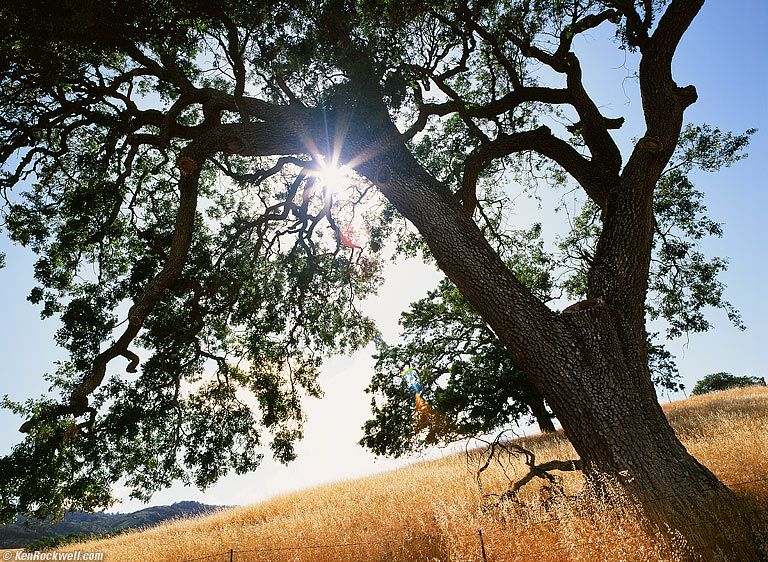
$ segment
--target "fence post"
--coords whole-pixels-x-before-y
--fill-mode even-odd
[[[229,557],[230,562],[233,562],[233,550],[231,547],[230,552],[230,559]]]
[[[481,528],[480,530],[479,528],[478,532],[480,540],[482,557],[484,562],[487,562],[487,558],[485,549],[483,537]]]

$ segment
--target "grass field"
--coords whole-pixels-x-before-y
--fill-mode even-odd
[[[684,546],[669,546],[648,536],[631,516],[632,508],[617,501],[605,504],[552,496],[536,479],[520,493],[521,504],[485,509],[494,495],[505,491],[509,481],[527,473],[523,460],[516,457],[493,464],[484,472],[479,486],[476,472],[478,458],[458,455],[360,479],[327,485],[206,516],[165,524],[150,530],[77,546],[84,551],[104,551],[107,561],[180,561],[221,553],[201,560],[229,561],[229,550],[233,548],[235,561],[483,561],[478,530],[482,531],[488,561],[607,561],[684,560]],[[768,505],[768,388],[752,387],[707,395],[665,405],[665,410],[678,435],[694,456],[757,509]],[[551,459],[574,459],[576,453],[560,433],[522,440],[541,462]],[[584,481],[577,473],[563,473],[565,495],[578,495]]]

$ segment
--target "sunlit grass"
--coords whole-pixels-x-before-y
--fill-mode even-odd
[[[155,529],[79,546],[79,550],[103,550],[107,561],[163,560],[181,561],[219,552],[228,554],[207,560],[229,560],[229,548],[239,551],[262,549],[288,549],[235,554],[234,560],[347,561],[482,561],[478,530],[483,530],[488,560],[567,561],[684,560],[682,549],[669,549],[648,537],[631,516],[633,508],[614,497],[611,507],[568,500],[546,501],[549,494],[533,481],[521,495],[522,505],[486,510],[484,494],[504,492],[508,482],[499,466],[485,471],[480,490],[471,459],[459,454],[442,460],[419,463],[399,470],[285,495],[257,504],[162,525]],[[768,482],[738,483],[768,478],[768,388],[755,387],[696,397],[663,407],[687,448],[735,491],[755,505],[768,505]],[[525,439],[526,446],[536,452],[538,462],[576,457],[571,445],[559,434]],[[578,494],[583,481],[576,473],[563,475],[566,494]],[[514,478],[527,472],[522,460],[515,460],[503,468]],[[341,543],[356,545],[347,547],[307,548]]]

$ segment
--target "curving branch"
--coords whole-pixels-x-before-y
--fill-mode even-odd
[[[402,134],[403,140],[409,140],[426,127],[429,116],[443,116],[463,111],[468,118],[493,119],[506,113],[510,113],[525,103],[571,104],[574,98],[567,89],[535,86],[516,88],[499,98],[484,104],[470,104],[461,99],[440,103],[425,103],[420,100],[420,89],[417,101],[419,113],[416,121]]]
[[[564,60],[571,48],[573,40],[576,35],[597,27],[606,21],[615,21],[620,15],[618,11],[612,9],[608,9],[596,14],[590,14],[580,19],[574,17],[574,21],[570,24],[565,26],[562,30],[559,37],[559,43],[556,51],[553,56],[557,59]]]
[[[594,161],[599,162],[612,174],[618,174],[621,168],[622,162],[621,153],[616,143],[608,132],[608,128],[618,128],[623,123],[623,119],[608,119],[602,115],[599,109],[584,88],[582,81],[582,71],[577,57],[572,53],[567,53],[564,58],[568,61],[567,74],[567,87],[572,96],[572,104],[580,118],[581,132],[585,143],[591,154]]]
[[[481,145],[466,158],[462,186],[457,194],[468,213],[472,213],[477,203],[476,186],[480,173],[494,160],[517,152],[535,151],[555,161],[577,180],[594,202],[601,208],[606,204],[608,193],[606,186],[619,179],[608,176],[602,167],[598,166],[580,154],[568,143],[553,135],[548,127],[543,126],[533,130],[510,135],[501,133],[495,140]]]
[[[103,381],[108,363],[117,357],[123,355],[131,361],[128,367],[129,372],[134,372],[138,364],[138,357],[127,349],[140,330],[144,318],[151,312],[164,290],[174,285],[180,276],[192,241],[194,221],[197,206],[198,186],[200,167],[208,155],[201,153],[193,143],[183,151],[183,157],[195,163],[195,168],[186,173],[182,170],[182,174],[179,184],[180,198],[178,211],[169,253],[162,271],[151,280],[129,311],[129,324],[118,340],[96,357],[90,374],[72,391],[69,401],[70,412],[78,417],[88,410],[88,397]]]

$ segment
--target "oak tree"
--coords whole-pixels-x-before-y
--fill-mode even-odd
[[[765,379],[752,376],[735,376],[730,373],[724,372],[720,372],[707,375],[697,382],[692,390],[692,395],[698,395],[741,387],[745,387],[759,385],[765,386]]]
[[[270,429],[277,458],[291,459],[291,443],[301,434],[300,394],[317,394],[316,367],[320,354],[361,345],[373,329],[353,303],[377,284],[377,263],[349,233],[357,219],[367,224],[371,247],[379,247],[401,215],[415,226],[438,264],[549,403],[582,461],[589,479],[608,474],[643,505],[651,519],[675,526],[708,556],[714,542],[734,542],[754,556],[747,529],[734,524],[726,541],[706,518],[707,508],[728,510],[734,497],[677,439],[658,404],[647,363],[646,304],[652,251],[659,238],[653,200],[681,135],[684,110],[697,99],[694,86],[676,84],[670,66],[679,42],[704,0],[600,1],[479,0],[455,3],[328,0],[280,3],[148,1],[36,0],[0,8],[0,156],[6,227],[12,238],[39,253],[31,299],[63,320],[57,339],[71,354],[50,379],[61,395],[9,406],[27,417],[24,441],[0,461],[3,517],[17,511],[43,515],[66,506],[92,508],[109,502],[109,485],[124,478],[140,498],[179,477],[205,486],[227,470],[248,471],[258,462],[259,429]],[[482,225],[489,219],[482,186],[502,165],[523,160],[532,171],[575,181],[594,208],[601,226],[581,281],[585,300],[561,313],[551,309],[516,276]],[[577,36],[603,25],[615,27],[617,47],[639,52],[637,75],[646,130],[624,157],[611,132],[624,124],[621,115],[604,115],[592,97],[573,43]],[[330,176],[343,163],[354,179],[342,195],[333,191]],[[557,125],[561,111],[572,121],[569,127]]]
[[[432,445],[443,444],[505,430],[527,417],[535,421],[542,432],[554,431],[553,417],[531,379],[516,366],[488,324],[473,309],[448,278],[426,297],[416,302],[400,316],[403,344],[389,345],[378,336],[375,372],[369,387],[373,418],[365,422],[361,444],[380,455],[399,456]],[[647,318],[666,321],[666,338],[706,331],[711,327],[704,310],[709,306],[724,309],[736,327],[744,329],[738,313],[723,295],[724,286],[717,276],[727,267],[727,260],[718,257],[707,259],[698,248],[698,241],[708,236],[722,236],[722,226],[711,219],[690,177],[692,170],[716,171],[744,157],[743,149],[752,130],[737,136],[710,126],[688,125],[679,137],[678,146],[660,179],[654,200],[657,239],[652,253],[646,309]],[[545,247],[539,222],[527,230],[499,229],[499,220],[486,220],[494,215],[486,210],[481,225],[514,274],[542,301],[552,305],[564,296],[577,300],[586,297],[586,277],[601,230],[598,209],[589,199],[575,216],[570,217],[569,228],[551,251]],[[650,374],[655,386],[662,391],[684,390],[674,357],[655,333],[648,333],[647,349]],[[436,415],[425,416],[415,408],[414,390],[401,373],[409,367],[419,374],[420,396]],[[512,207],[504,193],[487,186],[481,200]],[[423,246],[418,238],[400,246],[405,254]],[[431,139],[421,138],[416,150],[431,145]],[[565,203],[558,210],[568,211]]]

